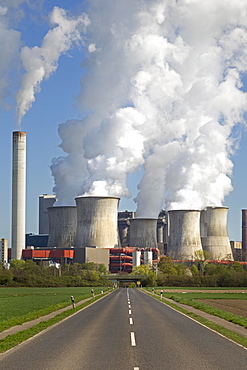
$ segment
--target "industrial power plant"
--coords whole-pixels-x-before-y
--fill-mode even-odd
[[[65,263],[84,262],[104,263],[111,272],[124,271],[130,273],[133,267],[143,264],[151,265],[164,255],[179,261],[193,261],[198,253],[204,253],[207,259],[221,261],[245,260],[245,255],[247,239],[247,210],[242,210],[243,230],[243,246],[239,247],[239,243],[229,241],[227,226],[227,207],[208,207],[202,210],[181,209],[165,211],[161,210],[157,218],[137,218],[135,212],[127,211],[119,212],[119,198],[110,196],[79,196],[75,198],[76,206],[56,206],[56,200],[55,195],[45,195],[39,197],[39,235],[25,235],[26,169],[26,136],[24,132],[17,131],[13,133],[12,212],[12,238],[11,259],[30,259],[37,260],[55,259]],[[8,243],[1,238],[2,262],[6,264]],[[242,252],[240,257],[239,250]]]

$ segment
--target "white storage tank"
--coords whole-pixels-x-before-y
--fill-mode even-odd
[[[150,266],[152,265],[153,257],[153,252],[149,250],[144,250],[144,265],[150,265]]]
[[[137,250],[132,253],[132,259],[133,257],[132,263],[133,267],[141,265],[141,251]]]

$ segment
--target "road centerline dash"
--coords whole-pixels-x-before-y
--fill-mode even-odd
[[[131,344],[132,346],[136,346],[136,343],[135,336],[134,332],[131,332]]]

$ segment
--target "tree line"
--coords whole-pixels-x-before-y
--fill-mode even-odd
[[[196,259],[189,267],[187,263],[176,263],[169,257],[162,257],[157,265],[154,266],[142,265],[134,267],[132,274],[142,276],[141,280],[142,286],[154,286],[199,287],[247,287],[247,267],[242,265],[236,261],[229,265],[225,265],[216,263],[208,262],[200,258]]]
[[[11,260],[9,269],[0,269],[0,286],[16,287],[20,286],[41,287],[52,287],[75,286],[73,287],[82,286],[84,287],[89,286],[108,286],[112,284],[103,275],[108,271],[104,264],[97,265],[92,262],[82,264],[76,263],[70,265],[68,264],[56,266],[48,266],[45,263],[37,264],[33,261],[29,260],[25,261],[19,260]]]

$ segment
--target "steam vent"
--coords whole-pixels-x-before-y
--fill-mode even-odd
[[[82,196],[76,198],[77,214],[77,230],[75,244],[76,248],[93,246],[101,248],[113,248],[119,246],[118,230],[118,226],[117,222],[119,198],[115,197],[97,196]]]
[[[194,259],[194,252],[202,249],[200,234],[200,210],[172,210],[168,212],[169,218],[169,231],[168,244],[167,255],[175,259]]]
[[[201,212],[201,218],[200,222],[201,232],[201,237],[203,249],[210,255],[207,258],[218,260],[233,260],[233,256],[228,235],[227,224],[227,219],[228,207],[208,207]]]
[[[130,231],[129,229],[130,237],[130,247],[141,248],[157,248],[157,219],[151,218],[132,218],[134,219],[130,219]]]
[[[52,207],[48,207],[49,229],[48,248],[69,248],[74,245],[75,238],[77,225],[77,211],[75,206],[56,206]]]

